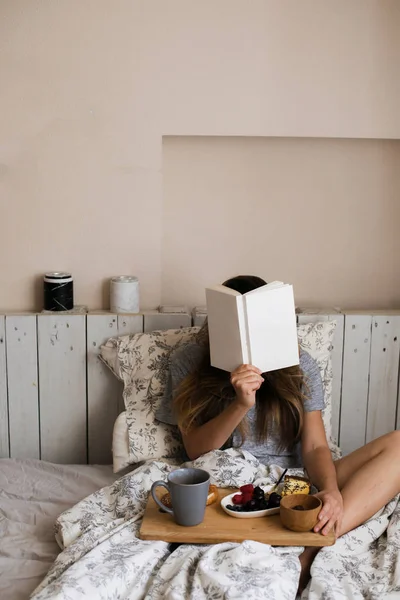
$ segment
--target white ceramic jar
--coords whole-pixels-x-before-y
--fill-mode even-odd
[[[111,279],[110,284],[110,310],[114,313],[139,313],[139,281],[137,277],[133,276],[116,276]]]

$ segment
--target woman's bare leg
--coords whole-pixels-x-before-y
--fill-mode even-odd
[[[335,462],[338,483],[343,499],[344,507],[342,523],[337,533],[338,537],[360,525],[373,515],[390,501],[394,496],[400,492],[400,431],[394,431],[371,442],[347,456]]]
[[[344,508],[342,522],[336,532],[337,538],[363,523],[391,500],[394,496],[400,492],[400,431],[394,431],[371,442],[350,454],[335,462],[338,485],[343,497]],[[299,556],[302,568],[299,585],[300,593],[306,586],[310,576],[310,567],[319,549],[309,547]]]
[[[306,547],[303,552],[299,557],[301,569],[298,587],[298,592],[300,595],[307,586],[311,576],[310,572],[311,566],[317,553],[319,552],[320,548],[318,547]]]

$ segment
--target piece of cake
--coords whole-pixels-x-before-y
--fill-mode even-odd
[[[309,494],[311,485],[309,480],[303,477],[297,476],[285,476],[283,488],[281,494],[283,496],[297,494]]]
[[[208,506],[217,501],[218,497],[218,490],[216,485],[210,484],[207,498],[207,502],[206,505]],[[171,497],[168,491],[161,497],[161,501],[167,508],[172,508],[172,504]]]

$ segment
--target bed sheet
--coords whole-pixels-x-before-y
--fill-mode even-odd
[[[69,465],[59,465],[37,460],[0,459],[0,600],[26,600],[45,575],[60,551],[54,537],[54,524],[58,515],[97,490],[112,483],[117,477],[109,466]]]

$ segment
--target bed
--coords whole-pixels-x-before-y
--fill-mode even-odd
[[[163,598],[272,598],[293,600],[296,583],[299,548],[290,553],[250,542],[238,549],[236,544],[220,548],[182,547],[172,553],[165,542],[137,542],[137,531],[152,480],[163,478],[170,469],[181,463],[168,454],[136,455],[139,436],[152,436],[142,427],[136,430],[131,418],[132,440],[128,434],[129,411],[121,400],[121,384],[99,358],[99,347],[110,337],[192,325],[192,315],[152,313],[146,315],[124,316],[103,313],[84,315],[46,315],[0,316],[0,456],[7,457],[0,460],[0,600],[27,598],[39,584],[34,600],[82,598],[130,598],[152,600]],[[299,315],[299,323],[336,322],[336,334],[331,350],[333,377],[331,388],[331,432],[345,452],[396,427],[398,362],[399,358],[400,314],[340,313],[334,310]],[[342,539],[332,550],[325,549],[315,563],[312,584],[302,596],[310,600],[325,599],[400,597],[400,515],[397,497],[373,520]],[[202,466],[213,471],[216,484],[230,486],[255,481],[271,482],[280,475],[279,470],[265,471],[249,456],[213,453]],[[118,565],[104,571],[104,562],[97,554],[116,557],[116,547],[120,552]],[[240,565],[241,575],[227,583],[232,564]],[[132,564],[121,555],[125,552],[143,557]],[[113,474],[112,459],[119,469],[129,468],[128,475]],[[253,561],[275,575],[266,580]],[[114,422],[123,424],[114,437],[114,454],[111,453]],[[222,573],[209,571],[210,562],[221,565]],[[95,585],[101,572],[104,579],[101,591]],[[238,473],[237,465],[243,463],[243,473]],[[151,443],[164,445],[165,438]],[[92,467],[85,462],[106,464]],[[250,580],[256,583],[250,590]]]
[[[250,541],[209,545],[182,545],[173,551],[165,541],[140,541],[138,534],[148,492],[153,481],[164,478],[174,465],[165,461],[148,461],[114,483],[96,492],[62,514],[56,521],[56,536],[64,548],[33,595],[33,600],[72,600],[92,598],[102,600],[221,600],[225,599],[276,600],[295,600],[300,567],[298,557],[303,548],[285,547],[281,548]],[[323,548],[314,560],[311,582],[302,595],[302,600],[395,599],[400,598],[400,505],[396,497],[373,518],[336,542],[335,546]],[[207,469],[212,475],[212,481],[221,487],[236,486],[251,481],[262,485],[274,482],[280,474],[279,468],[266,469],[251,456],[236,450],[212,452],[194,462],[194,466]],[[18,578],[13,589],[29,590]],[[50,524],[43,539],[50,539]],[[49,564],[45,563],[40,571],[41,576]]]
[[[116,478],[111,466],[67,465],[59,465],[33,459],[1,459],[0,464],[0,599],[5,600],[26,600],[46,574],[60,550],[54,535],[54,523],[59,514],[68,509],[85,497],[102,487],[111,484]]]

